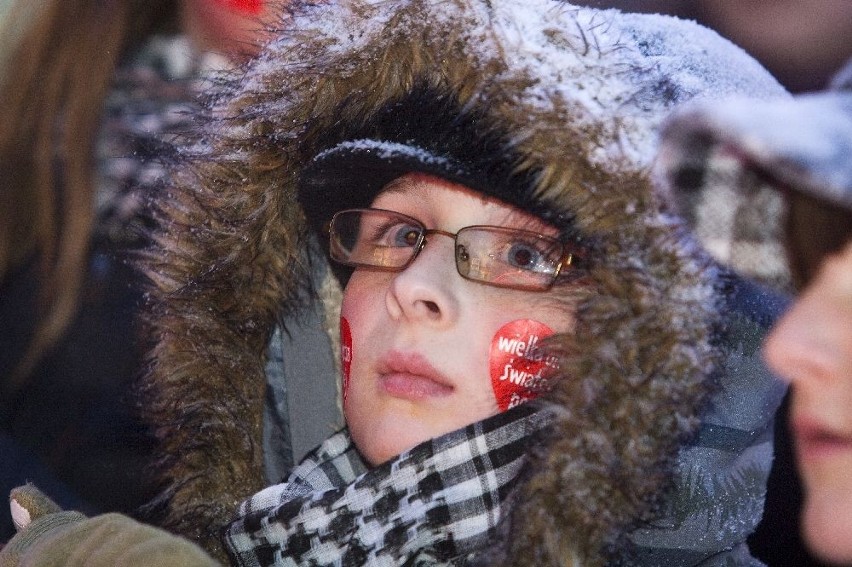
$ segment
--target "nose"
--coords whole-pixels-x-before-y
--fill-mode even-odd
[[[457,320],[459,311],[458,287],[462,282],[461,277],[457,276],[454,257],[454,240],[438,234],[429,235],[423,248],[410,265],[394,275],[386,295],[386,303],[390,314],[394,318],[426,323],[436,327],[448,326]]]
[[[850,380],[852,367],[852,327],[849,320],[844,320],[844,310],[830,301],[819,285],[811,285],[773,329],[764,346],[764,357],[771,369],[798,389],[814,387],[823,388],[837,380]]]

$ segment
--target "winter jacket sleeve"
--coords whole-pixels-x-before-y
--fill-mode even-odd
[[[116,513],[104,514],[89,518],[78,512],[61,510],[33,485],[26,485],[12,491],[10,501],[13,517],[20,532],[0,551],[0,567],[48,567],[71,566],[104,567],[119,565],[155,565],[165,567],[210,567],[218,564],[190,541]]]

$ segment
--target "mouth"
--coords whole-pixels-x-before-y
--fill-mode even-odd
[[[424,357],[417,353],[405,353],[397,351],[391,351],[381,358],[377,367],[379,378],[379,387],[386,393],[392,396],[412,400],[421,400],[449,396],[455,389],[449,380],[442,374]]]
[[[806,418],[795,418],[792,423],[792,429],[795,439],[796,451],[801,462],[808,462],[828,458],[841,454],[852,454],[852,436],[846,433],[840,433],[812,419]]]

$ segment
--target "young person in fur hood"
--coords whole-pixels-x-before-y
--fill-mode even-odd
[[[195,146],[183,150],[161,205],[162,225],[148,268],[156,284],[152,319],[158,341],[144,386],[146,410],[161,439],[162,524],[218,553],[220,531],[233,563],[337,565],[457,564],[674,565],[755,564],[743,542],[760,518],[771,453],[772,417],[783,389],[763,368],[755,351],[774,312],[769,297],[715,266],[660,207],[648,173],[657,125],[681,101],[741,92],[764,97],[786,96],[774,80],[739,49],[697,25],[668,18],[579,8],[546,0],[386,0],[296,4],[280,36],[211,105]],[[269,342],[278,324],[294,335],[305,306],[319,306],[341,354],[342,402],[348,427],[331,436],[278,483],[264,490],[265,419]],[[326,372],[311,379],[333,383],[339,379]]]

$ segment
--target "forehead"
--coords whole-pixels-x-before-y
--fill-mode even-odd
[[[464,185],[447,180],[443,178],[423,173],[411,172],[396,178],[383,187],[377,197],[387,193],[400,193],[426,195],[430,193],[438,193],[445,192],[454,193],[478,200],[483,204],[490,202],[504,204],[500,201],[489,197]]]
[[[463,225],[484,224],[520,228],[554,236],[558,232],[554,227],[535,216],[514,206],[463,185],[438,177],[421,173],[409,173],[397,178],[385,185],[373,201],[373,207],[391,209],[418,218],[418,214],[453,218],[464,217]],[[432,219],[420,218],[424,222]]]

